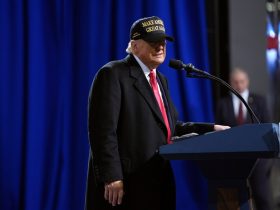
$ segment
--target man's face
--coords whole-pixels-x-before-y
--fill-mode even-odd
[[[166,55],[166,42],[165,40],[160,42],[147,42],[141,39],[137,40],[134,40],[132,43],[133,52],[149,69],[153,69],[157,68],[160,64],[164,62]]]
[[[243,92],[247,89],[248,89],[249,84],[249,80],[247,75],[246,74],[246,73],[239,71],[236,72],[231,75],[231,79],[230,81],[231,85],[238,93],[242,93]]]

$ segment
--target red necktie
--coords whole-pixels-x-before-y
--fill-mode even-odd
[[[157,82],[156,79],[155,71],[153,70],[152,69],[149,75],[150,79],[150,83],[152,88],[157,101],[161,111],[163,119],[167,129],[167,143],[170,144],[171,136],[171,132],[169,123],[165,107],[160,95]]]
[[[237,117],[237,121],[238,125],[240,125],[244,123],[243,109],[242,102],[240,101],[238,113]]]

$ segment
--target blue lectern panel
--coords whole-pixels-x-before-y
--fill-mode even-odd
[[[159,154],[167,159],[207,159],[228,159],[261,158],[270,158],[277,157],[279,153],[279,125],[272,123],[266,123],[262,124],[250,124],[231,128],[227,130],[209,133],[189,138],[182,138],[172,144],[161,146],[159,149]]]

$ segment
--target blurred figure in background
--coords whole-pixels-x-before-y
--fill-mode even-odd
[[[273,159],[259,159],[256,165],[250,178],[250,182],[254,203],[257,210],[268,210],[272,209],[273,201],[272,196],[271,181],[270,183],[272,164],[273,166]],[[267,107],[266,101],[264,97],[251,92],[249,89],[249,76],[243,69],[239,68],[235,68],[230,75],[230,84],[244,99],[252,109],[262,124],[270,121],[269,113]],[[248,124],[252,122],[251,118],[244,104],[234,94],[230,93],[228,96],[219,100],[217,104],[215,122],[224,124],[228,125],[232,127],[244,124]],[[256,121],[253,123],[257,123]]]
[[[265,98],[264,97],[251,92],[249,89],[249,78],[247,73],[243,69],[239,68],[235,68],[230,75],[230,85],[242,96],[252,109],[262,124],[270,121],[270,119]],[[221,99],[217,104],[216,117],[216,122],[224,123],[232,127],[238,125],[251,123],[251,119],[244,104],[233,94],[231,94],[226,97]]]

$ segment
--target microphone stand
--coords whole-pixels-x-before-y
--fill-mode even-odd
[[[241,95],[227,83],[221,79],[213,75],[209,74],[209,73],[195,68],[192,64],[188,64],[183,66],[184,70],[187,72],[186,76],[192,78],[203,78],[210,79],[216,81],[220,83],[226,87],[234,94],[239,98],[246,107],[250,115],[252,123],[254,123],[254,117],[258,124],[260,124],[260,122],[259,120],[251,108]]]

